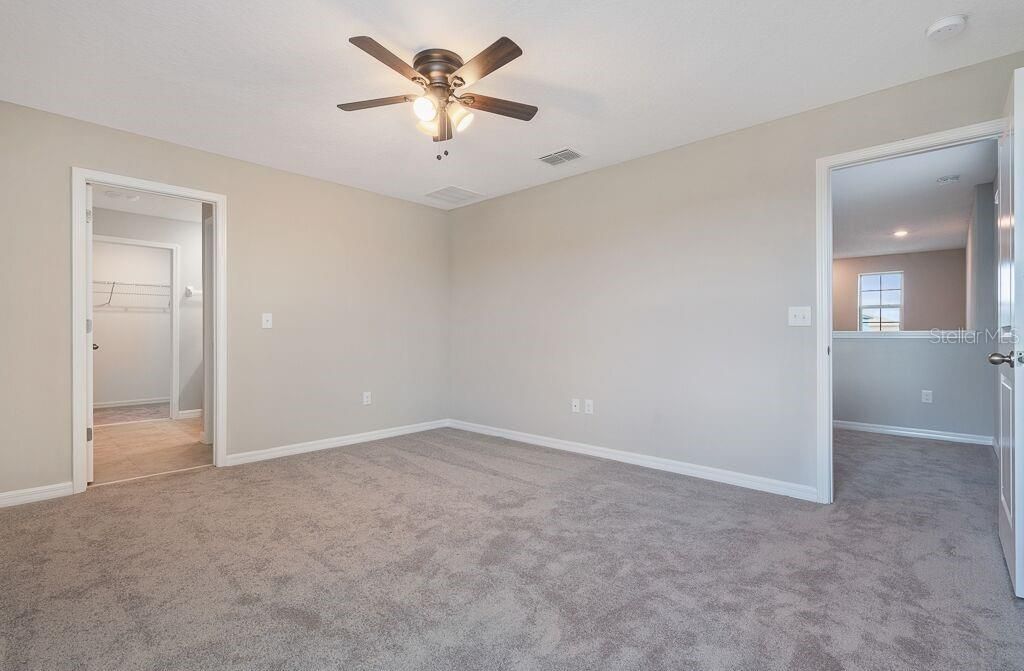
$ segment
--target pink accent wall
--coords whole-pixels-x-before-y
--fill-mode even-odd
[[[952,330],[966,328],[966,260],[964,248],[938,251],[835,259],[833,263],[833,329],[837,331],[856,331],[858,327],[858,275],[864,273],[891,271],[902,271],[904,275],[903,318],[903,330],[926,331],[936,328]]]

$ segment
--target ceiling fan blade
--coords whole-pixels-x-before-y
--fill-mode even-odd
[[[472,93],[468,93],[458,98],[463,104],[475,110],[492,113],[525,121],[530,121],[538,111],[537,107],[507,100]]]
[[[351,37],[349,41],[354,45],[394,70],[407,79],[414,81],[420,81],[424,78],[409,65],[372,38],[365,36]]]
[[[366,100],[336,105],[338,108],[344,111],[353,111],[414,101],[415,97],[406,95],[383,98]]]
[[[452,74],[453,80],[456,76],[463,81],[462,86],[468,86],[478,81],[488,74],[507,64],[522,54],[522,49],[508,37],[502,37],[470,60]]]
[[[434,142],[440,142],[452,139],[453,133],[452,125],[450,119],[446,110],[441,110],[438,115],[437,122],[438,120],[438,134],[433,137]]]

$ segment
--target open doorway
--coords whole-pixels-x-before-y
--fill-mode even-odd
[[[995,424],[995,375],[986,360],[995,327],[996,277],[995,217],[991,191],[998,169],[996,143],[1006,128],[1005,119],[983,123],[819,159],[817,166],[818,235],[817,466],[818,501],[831,504],[835,495],[835,479],[843,477],[836,465],[836,452],[844,446],[834,439],[837,430],[861,442],[908,439],[974,446],[990,456]]]
[[[76,493],[88,487],[225,463],[226,454],[225,407],[225,250],[226,199],[221,195],[76,168],[72,172],[74,312],[73,401],[73,482]]]
[[[113,187],[93,188],[92,226],[93,390],[94,462],[92,484],[103,484],[152,475],[213,465],[212,447],[202,431],[204,402],[203,205],[200,201]]]
[[[835,170],[832,179],[833,250],[832,271],[833,404],[837,486],[841,486],[842,452],[872,445],[935,447],[932,441],[992,446],[995,413],[996,370],[985,361],[996,329],[996,237],[995,182],[997,170],[997,140],[985,139]],[[877,436],[898,436],[909,440],[881,439]]]

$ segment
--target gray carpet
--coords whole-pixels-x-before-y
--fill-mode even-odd
[[[0,510],[0,668],[7,670],[221,669],[314,670],[337,669],[929,669],[1024,669],[1024,606],[1012,598],[996,535],[994,461],[988,448],[842,432],[837,441],[837,503],[829,507],[645,469],[447,429],[255,464],[160,477],[91,490],[82,496]]]

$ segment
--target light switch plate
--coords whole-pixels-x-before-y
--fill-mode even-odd
[[[273,328],[273,318],[272,313],[262,313],[262,329],[269,329]]]
[[[788,308],[788,326],[811,326],[811,306],[792,306]]]
[[[594,401],[590,399],[584,399],[584,413],[590,415],[594,415]]]
[[[574,397],[571,401],[571,413],[579,413],[581,409],[581,404],[580,399]]]
[[[362,395],[362,401],[363,405],[368,405],[372,404],[372,394],[368,391],[364,391]]]

